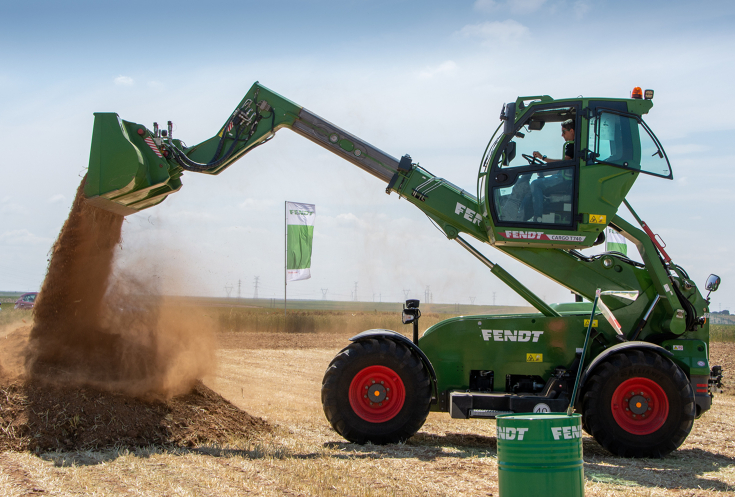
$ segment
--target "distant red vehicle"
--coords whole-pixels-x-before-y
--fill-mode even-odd
[[[32,309],[34,306],[36,298],[37,298],[38,292],[29,292],[31,293],[26,293],[21,296],[15,303],[14,309]]]

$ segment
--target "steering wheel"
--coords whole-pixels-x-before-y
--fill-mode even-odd
[[[525,158],[529,163],[529,165],[545,165],[546,163],[542,161],[538,158],[531,155],[523,154],[521,154],[523,158]]]

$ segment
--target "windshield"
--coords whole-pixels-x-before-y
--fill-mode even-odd
[[[570,149],[570,143],[574,141],[574,133],[568,140],[564,138],[562,125],[566,123],[567,127],[575,128],[576,108],[567,106],[538,110],[532,114],[518,130],[507,148],[500,162],[500,168],[519,167],[542,163],[540,159],[534,160],[534,152],[538,152],[538,156],[545,157],[554,161],[570,160],[574,157],[568,155]]]

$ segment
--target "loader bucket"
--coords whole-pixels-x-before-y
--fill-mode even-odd
[[[142,125],[121,120],[116,113],[95,113],[95,117],[89,163],[84,191],[87,201],[96,206],[121,215],[128,215],[162,202],[166,196],[179,190],[182,185],[180,180],[181,168],[168,162],[153,140],[149,131]]]

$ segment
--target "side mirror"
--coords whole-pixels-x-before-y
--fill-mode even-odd
[[[501,118],[504,120],[504,128],[503,133],[506,135],[514,135],[514,129],[516,109],[516,103],[512,102],[505,105],[504,111]]]
[[[706,280],[705,289],[710,292],[713,292],[717,290],[721,282],[721,278],[715,274],[711,274]]]

